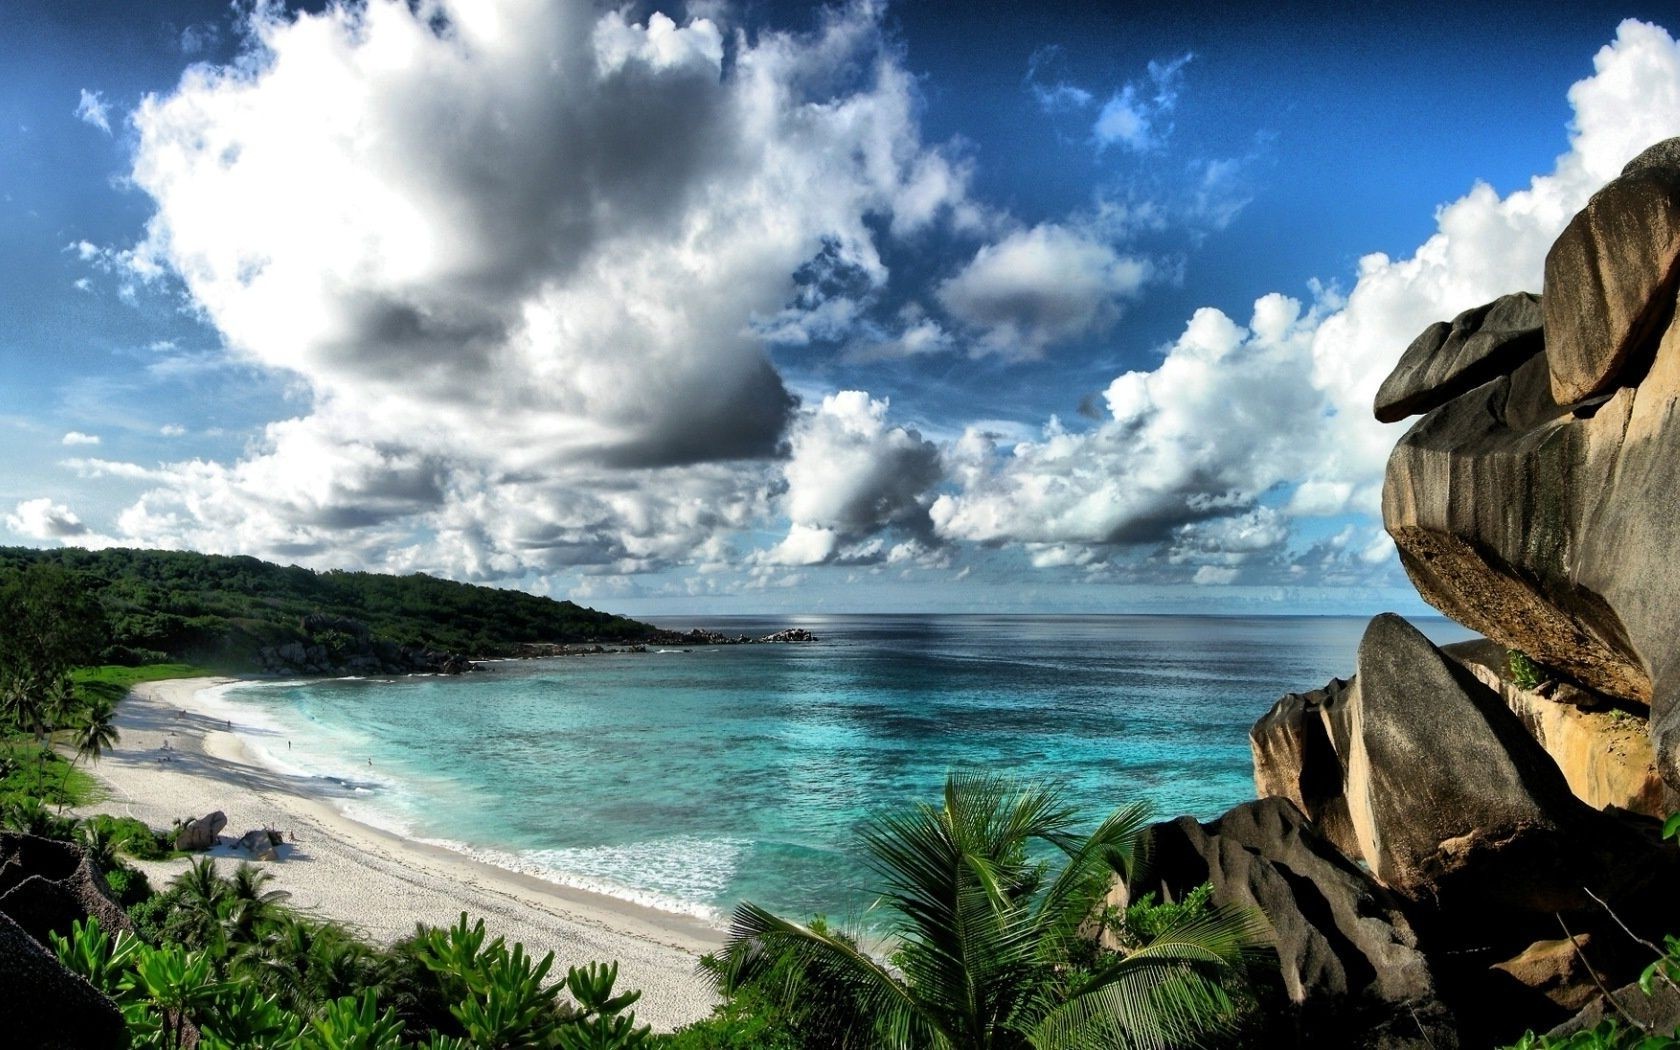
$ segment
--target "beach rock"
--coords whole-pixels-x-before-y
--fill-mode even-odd
[[[73,921],[97,917],[106,930],[133,929],[130,920],[113,896],[102,872],[80,847],[73,844],[14,832],[0,832],[0,910],[44,945],[50,932],[68,933]]]
[[[1528,690],[1511,681],[1507,668],[1507,651],[1496,643],[1483,640],[1448,645],[1442,650],[1497,693],[1527,731],[1555,762],[1575,796],[1596,809],[1616,808],[1651,817],[1663,817],[1674,808],[1658,770],[1645,719],[1615,707],[1606,698],[1570,684],[1550,681]]]
[[[1305,696],[1286,697],[1257,723],[1250,737],[1265,769],[1257,769],[1257,787],[1301,803],[1306,813],[1386,886],[1466,932],[1513,918],[1592,908],[1583,886],[1624,896],[1645,883],[1641,870],[1662,853],[1636,830],[1576,799],[1558,767],[1497,695],[1398,616],[1386,614],[1372,620],[1358,649],[1356,679],[1309,702]]]
[[[1109,902],[1120,907],[1148,892],[1172,901],[1205,882],[1212,884],[1215,905],[1259,909],[1270,923],[1279,966],[1264,979],[1281,985],[1265,991],[1278,1002],[1263,1011],[1273,1024],[1265,1045],[1446,1048],[1458,1046],[1452,1016],[1437,998],[1433,976],[1399,901],[1341,854],[1293,804],[1277,797],[1244,804],[1205,824],[1188,817],[1154,825],[1148,833],[1147,864],[1130,885],[1118,884]]]
[[[1673,163],[1673,140],[1652,147],[1628,165],[1623,174],[1598,191],[1555,242],[1546,259],[1544,289],[1545,329],[1554,399],[1571,406],[1638,379],[1658,334],[1672,317],[1680,265],[1680,168]]]
[[[5,1046],[21,1050],[121,1050],[129,1045],[128,1030],[117,1005],[59,962],[56,955],[5,913],[0,912],[0,1022]]]
[[[180,828],[175,837],[174,848],[178,850],[199,851],[208,850],[217,844],[219,832],[227,825],[227,819],[224,813],[218,810],[212,812],[204,817],[190,820]]]
[[[1250,739],[1257,796],[1261,798],[1279,797],[1288,799],[1314,822],[1315,828],[1345,854],[1358,858],[1362,852],[1348,810],[1345,786],[1346,773],[1341,756],[1348,751],[1348,722],[1341,712],[1353,683],[1336,677],[1322,689],[1285,695],[1251,727]]]
[[[1635,982],[1613,990],[1617,1006],[1611,1006],[1602,993],[1596,996],[1573,1017],[1545,1034],[1561,1041],[1580,1032],[1591,1030],[1608,1018],[1622,1019],[1629,1016],[1652,1031],[1666,1033],[1680,1030],[1680,993],[1662,982],[1655,982],[1652,995],[1646,995]]]
[[[1408,432],[1391,455],[1384,484],[1383,515],[1407,572],[1425,599],[1458,621],[1594,692],[1650,709],[1650,731],[1658,769],[1671,789],[1680,787],[1680,648],[1671,643],[1680,619],[1680,565],[1670,553],[1680,547],[1680,515],[1673,513],[1671,495],[1680,491],[1680,326],[1669,324],[1635,386],[1620,388],[1604,402],[1573,412],[1556,404],[1543,372],[1551,347],[1511,374],[1431,411]]]
[[[1512,371],[1543,347],[1541,299],[1530,293],[1515,293],[1459,314],[1451,323],[1434,322],[1409,346],[1376,395],[1374,410],[1377,420],[1390,423],[1431,410],[1476,387]]]
[[[270,829],[253,829],[242,835],[234,846],[249,853],[255,861],[275,861],[280,859],[276,849],[284,841],[281,832]]]
[[[818,640],[813,633],[803,628],[794,627],[786,629],[758,638],[758,643],[795,643],[814,642]]]
[[[1520,986],[1544,996],[1550,1003],[1563,1010],[1577,1011],[1588,1005],[1598,994],[1596,983],[1584,960],[1590,958],[1593,951],[1593,937],[1589,934],[1579,934],[1566,939],[1537,941],[1512,958],[1495,964],[1491,969],[1509,977]]]

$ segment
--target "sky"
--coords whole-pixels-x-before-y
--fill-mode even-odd
[[[161,547],[244,554],[314,567],[416,572],[516,587],[638,615],[845,611],[1340,613],[1422,610],[1380,525],[1382,465],[1404,428],[1371,419],[1372,395],[1407,344],[1428,324],[1517,289],[1539,291],[1544,251],[1586,199],[1644,147],[1680,132],[1680,48],[1671,4],[1238,4],[628,3],[523,0],[112,4],[11,0],[0,22],[0,544]]]

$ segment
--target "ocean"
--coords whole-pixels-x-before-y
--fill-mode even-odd
[[[1148,799],[1162,818],[1185,813],[1208,819],[1253,795],[1247,728],[1284,692],[1314,688],[1351,672],[1364,618],[1300,617],[877,615],[664,619],[659,625],[759,635],[794,625],[816,632],[821,641],[500,662],[469,676],[261,682],[222,688],[228,714],[265,762],[313,777],[355,818],[539,877],[721,922],[743,898],[802,921],[817,914],[867,924],[872,880],[854,843],[858,822],[885,807],[932,799],[950,770],[990,771],[1058,780],[1093,825],[1121,804]],[[1440,644],[1471,636],[1448,620],[1419,618],[1417,625]]]

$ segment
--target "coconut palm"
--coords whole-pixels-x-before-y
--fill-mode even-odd
[[[68,795],[67,789],[70,774],[77,762],[85,758],[96,762],[108,750],[120,741],[120,734],[113,723],[114,705],[107,701],[95,700],[79,708],[70,730],[70,742],[75,749],[75,754],[66,768],[60,786],[60,812]]]
[[[243,861],[224,882],[217,908],[225,941],[230,945],[254,944],[262,927],[277,915],[277,905],[291,897],[288,891],[267,889],[274,875]]]
[[[1104,957],[1088,968],[1069,965],[1116,873],[1130,871],[1149,813],[1143,804],[1120,808],[1087,837],[1076,834],[1076,814],[1056,787],[991,776],[948,776],[942,802],[874,818],[861,832],[862,843],[884,887],[878,904],[894,913],[887,933],[896,945],[890,969],[826,926],[799,926],[746,902],[737,909],[719,982],[726,992],[772,972],[770,991],[798,1009],[829,1011],[813,1025],[833,1035],[835,1045],[913,1050],[1004,1050],[1093,1046],[1159,1048],[1192,1042],[1229,1024],[1234,1010],[1218,979],[1256,940],[1259,922],[1250,915],[1218,912],[1181,922],[1137,949]],[[1059,871],[1035,856],[1052,848],[1063,856]]]

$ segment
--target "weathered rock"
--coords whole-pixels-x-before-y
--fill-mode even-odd
[[[1674,145],[1659,142],[1592,197],[1551,248],[1545,263],[1544,298],[1545,329],[1554,398],[1561,404],[1573,405],[1637,379],[1654,339],[1672,316],[1677,282],[1680,277],[1680,169],[1672,164]]]
[[[1658,772],[1645,720],[1613,708],[1594,694],[1565,683],[1547,682],[1534,689],[1522,689],[1505,674],[1506,649],[1486,640],[1449,645],[1442,650],[1463,665],[1484,684],[1494,690],[1556,764],[1576,797],[1597,809],[1613,807],[1652,817],[1664,817],[1670,811],[1665,784]]]
[[[1341,712],[1353,683],[1340,678],[1331,680],[1323,689],[1285,695],[1251,728],[1250,737],[1257,794],[1260,798],[1279,797],[1288,799],[1314,822],[1316,829],[1348,856],[1361,857],[1361,849],[1348,811],[1343,756],[1348,750],[1348,722]]]
[[[126,1024],[116,1005],[86,981],[63,966],[51,951],[5,914],[0,911],[0,1037],[6,1046],[22,1050],[120,1050],[130,1045]]]
[[[246,851],[257,861],[274,861],[279,859],[277,848],[282,842],[281,833],[270,829],[252,829],[241,836],[235,845],[236,848]]]
[[[1629,1016],[1652,1031],[1665,1033],[1680,1030],[1680,993],[1660,982],[1653,987],[1654,994],[1647,997],[1634,982],[1612,991],[1617,1006],[1612,1008],[1601,993],[1572,1018],[1554,1028],[1546,1034],[1561,1039],[1594,1028],[1607,1018]]]
[[[0,910],[44,945],[50,932],[68,933],[73,921],[96,917],[107,930],[132,929],[132,924],[112,895],[102,873],[77,845],[18,833],[0,832]]]
[[[1680,652],[1672,640],[1680,615],[1680,514],[1674,512],[1674,493],[1680,493],[1680,325],[1669,325],[1636,387],[1625,387],[1592,409],[1573,413],[1558,407],[1537,372],[1552,350],[1507,376],[1427,414],[1401,441],[1390,458],[1384,491],[1384,518],[1411,579],[1430,604],[1502,645],[1520,650],[1594,691],[1651,707],[1651,733],[1659,770],[1671,788],[1680,789]]]
[[[1516,293],[1461,313],[1449,324],[1441,321],[1431,325],[1409,346],[1376,395],[1374,409],[1377,420],[1391,423],[1436,408],[1456,397],[1515,369],[1543,347],[1540,298],[1530,293]]]
[[[1566,939],[1538,941],[1510,959],[1494,964],[1492,970],[1505,974],[1522,986],[1540,993],[1556,1006],[1573,1011],[1583,1009],[1599,993],[1594,978],[1583,959],[1592,951],[1593,939],[1590,934],[1579,934]]]
[[[1127,887],[1117,887],[1113,904],[1151,892],[1174,900],[1206,881],[1212,885],[1215,905],[1259,909],[1272,925],[1284,1009],[1267,1013],[1278,1026],[1266,1045],[1450,1048],[1458,1045],[1450,1013],[1437,1001],[1433,976],[1398,901],[1336,850],[1289,801],[1273,798],[1247,803],[1204,825],[1187,816],[1150,828],[1147,868]]]
[[[1298,770],[1273,761],[1256,780],[1260,787],[1303,802],[1308,816],[1323,820],[1328,833],[1387,887],[1460,925],[1491,925],[1515,915],[1541,915],[1592,908],[1585,885],[1602,895],[1628,893],[1659,852],[1636,831],[1577,800],[1556,765],[1497,695],[1402,619],[1387,613],[1372,620],[1359,647],[1356,679],[1309,705],[1287,696],[1254,727],[1256,755],[1301,756]]]
[[[214,811],[204,817],[190,820],[178,830],[174,843],[174,849],[181,850],[200,851],[209,849],[216,845],[219,833],[227,825],[227,818],[222,811]]]

